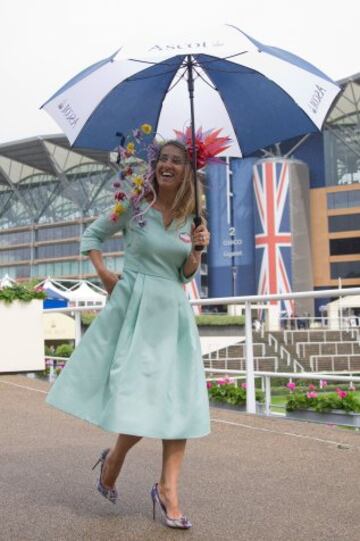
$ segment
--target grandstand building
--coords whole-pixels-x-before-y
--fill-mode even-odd
[[[31,278],[59,277],[94,279],[96,275],[88,259],[79,254],[79,240],[88,223],[113,204],[113,182],[117,173],[110,153],[70,148],[64,135],[48,135],[0,145],[0,277],[6,274],[20,280]],[[309,219],[307,225],[311,247],[311,286],[316,289],[338,286],[341,281],[342,287],[360,285],[360,74],[339,82],[343,90],[329,116],[323,133],[301,137],[258,152],[250,161],[251,168],[238,167],[243,160],[228,160],[233,176],[224,197],[231,198],[237,189],[241,191],[246,182],[239,178],[234,186],[235,173],[253,175],[253,166],[259,158],[272,160],[281,158],[305,165],[308,172]],[[250,242],[250,236],[256,236],[249,226],[248,257],[242,259],[236,243],[246,249],[247,239],[236,238],[230,210],[227,222],[222,220],[220,215],[227,212],[215,190],[207,189],[207,205],[214,242],[202,264],[201,289],[203,295],[253,294],[258,292],[258,286],[252,281],[255,274],[255,242]],[[121,272],[123,259],[121,233],[104,243],[104,253],[108,267],[115,272]],[[248,210],[236,225],[240,232],[254,222],[252,207],[254,202],[251,198],[247,200]],[[222,246],[228,246],[221,261],[214,252],[217,248],[216,238],[220,234]],[[247,194],[241,193],[242,201]]]

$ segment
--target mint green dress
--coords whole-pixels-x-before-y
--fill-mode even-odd
[[[194,316],[182,285],[193,277],[186,278],[183,273],[183,265],[191,249],[190,235],[192,218],[188,218],[185,224],[178,226],[174,223],[165,229],[161,212],[152,208],[144,215],[147,223],[142,228],[131,218],[128,210],[117,222],[112,222],[109,215],[102,216],[87,228],[81,240],[81,252],[85,254],[92,249],[101,250],[103,241],[123,229],[125,249],[123,277],[117,283],[105,307],[87,331],[47,396],[48,403],[66,412],[81,418],[112,432],[165,439],[181,439],[205,436],[210,430],[208,398],[199,338]]]

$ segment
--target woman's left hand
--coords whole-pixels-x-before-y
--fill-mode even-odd
[[[206,247],[209,245],[210,239],[210,234],[208,230],[204,224],[201,224],[195,228],[195,224],[192,224],[191,238],[193,247],[198,246]]]

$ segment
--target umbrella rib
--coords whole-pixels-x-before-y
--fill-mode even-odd
[[[153,62],[137,59],[133,58],[129,58],[128,60],[134,62],[146,64],[152,66],[158,65],[159,63],[160,62]],[[164,66],[169,66],[173,67],[173,65],[174,64],[163,61],[161,63]],[[179,68],[187,66],[186,65],[185,63],[181,63],[181,64],[179,67]],[[174,56],[173,58],[175,58]]]
[[[196,69],[195,67],[194,70],[198,77],[202,80],[211,88],[216,91],[218,91],[218,89],[217,87],[213,85],[202,76]]]
[[[171,73],[175,70],[171,69],[173,70],[169,70],[156,74],[154,74],[146,76],[141,76],[143,77],[137,76],[132,76],[126,79],[127,82],[137,81],[140,80],[151,79],[156,77],[160,77],[167,74]]]
[[[186,70],[184,70],[182,74],[178,77],[177,81],[170,87],[168,88],[167,93],[171,91],[172,89],[178,85],[180,81],[184,78],[186,74]]]
[[[247,51],[244,51],[227,56],[223,57],[215,57],[211,59],[207,60],[203,60],[201,61],[201,65],[210,64],[216,62],[217,62],[220,60],[227,60],[233,58],[249,53],[249,51],[245,50]]]

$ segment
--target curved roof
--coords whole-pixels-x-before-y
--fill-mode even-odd
[[[73,166],[91,162],[110,165],[110,153],[106,152],[83,149],[72,149],[66,137],[61,134],[56,134],[52,135],[43,135],[5,143],[0,145],[0,183],[6,183],[9,179],[15,183],[29,176],[36,174],[48,174],[55,177],[65,170]]]
[[[355,124],[359,123],[360,113],[360,72],[337,82],[343,90],[336,101],[330,113],[327,118],[327,123],[331,125],[334,124]]]

